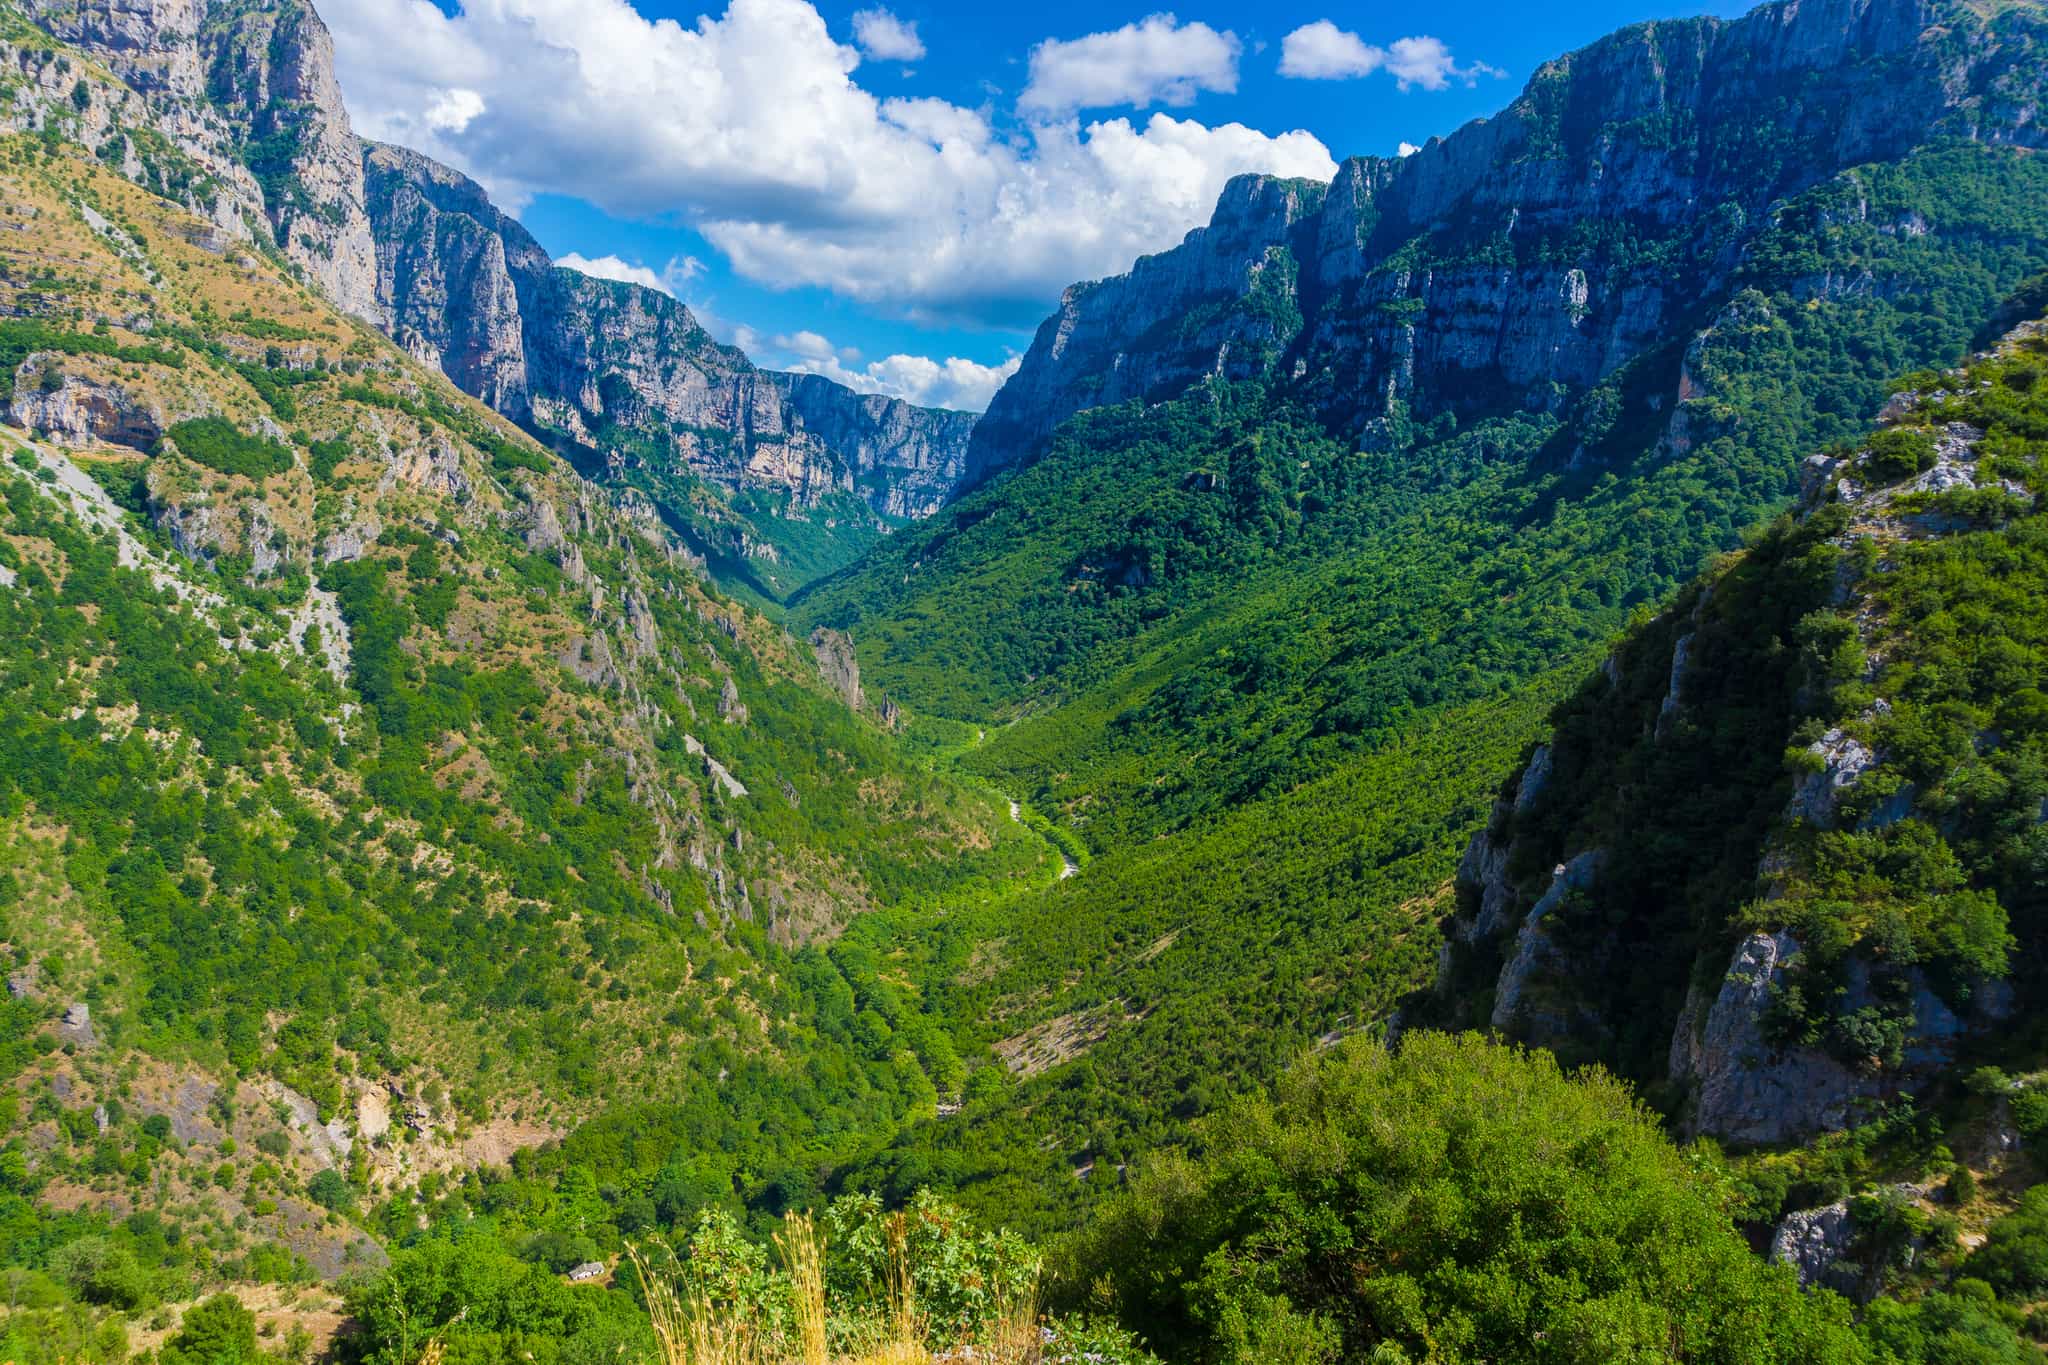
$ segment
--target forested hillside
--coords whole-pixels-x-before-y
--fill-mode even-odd
[[[997,421],[1021,442],[978,486],[767,617],[721,591],[689,508],[713,476],[647,443],[734,454],[691,416],[698,381],[572,411],[520,366],[588,341],[592,367],[664,372],[663,327],[755,405],[803,397],[708,343],[689,313],[559,271],[465,179],[396,148],[372,148],[369,200],[333,176],[360,150],[318,102],[264,101],[258,69],[324,74],[319,22],[300,6],[143,4],[115,11],[44,6],[1,22],[0,515],[0,1357],[20,1365],[354,1365],[1008,1361],[1017,1362],[2027,1362],[2048,1338],[2048,1038],[2040,998],[2048,801],[2043,458],[2048,434],[2048,177],[2035,150],[2041,7],[1840,0],[1632,30],[1544,68],[1510,112],[1395,164],[1350,162],[1334,186],[1245,179],[1187,245],[1071,295]],[[911,465],[831,491],[894,520],[960,473],[913,439]],[[522,255],[518,317],[440,311],[447,269]],[[770,596],[843,556],[791,517]],[[218,58],[197,104],[154,81],[150,53]],[[916,434],[881,410],[841,415],[847,440]],[[783,450],[797,484],[833,464],[808,438]],[[571,296],[592,335],[541,334]],[[566,440],[573,466],[504,414]]]
[[[888,1026],[853,1005],[880,988],[874,965],[827,948],[861,911],[968,898],[1053,873],[1050,850],[986,796],[910,760],[834,658],[719,596],[641,498],[604,492],[291,278],[281,263],[102,168],[54,133],[0,143],[0,338],[9,426],[0,430],[0,940],[5,940],[9,1253],[91,1302],[134,1308],[228,1276],[285,1281],[382,1261],[379,1244],[340,1213],[504,1159],[625,1101],[652,1098],[718,1189],[787,1186],[786,1199],[960,1085],[960,1062],[914,1003]]]
[[[858,576],[821,585],[801,611],[852,631],[870,674],[916,706],[997,719],[960,763],[1029,799],[1059,833],[1094,853],[1088,870],[990,929],[968,997],[990,1043],[1024,1049],[1051,1039],[1015,1096],[919,1133],[883,1167],[900,1189],[960,1171],[1049,1211],[1094,1191],[1037,1176],[1140,1152],[1319,1037],[1386,1017],[1387,1000],[1426,982],[1458,852],[1487,816],[1495,764],[1534,739],[1544,710],[1630,619],[1661,602],[1792,494],[1803,455],[1860,433],[1884,404],[1892,375],[1959,356],[2003,299],[2048,260],[2048,183],[2030,154],[1956,147],[1853,173],[1786,206],[1744,268],[1745,287],[1685,349],[1680,402],[1657,355],[1612,376],[1609,426],[1525,413],[1415,426],[1395,450],[1365,451],[1335,437],[1283,385],[1211,384],[1171,403],[1085,412],[1060,430],[1046,456],[881,546]],[[1802,281],[1845,271],[1893,285],[1814,295]],[[1917,213],[1929,230],[1913,236],[1879,226]],[[1006,1153],[1036,1148],[1013,1185]]]

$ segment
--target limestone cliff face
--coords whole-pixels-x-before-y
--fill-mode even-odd
[[[914,407],[897,399],[857,394],[826,379],[757,370],[740,351],[711,339],[684,304],[658,291],[557,268],[528,232],[493,206],[481,187],[447,168],[406,149],[366,143],[362,157],[377,251],[376,302],[399,344],[499,411],[625,460],[662,458],[671,451],[693,472],[729,489],[762,488],[806,506],[833,492],[859,492],[881,514],[902,518],[926,515],[944,501],[960,480],[973,415]]]
[[[513,419],[553,429],[620,462],[661,459],[728,489],[759,489],[781,508],[808,508],[831,493],[860,493],[882,517],[912,518],[933,512],[960,483],[974,417],[855,393],[826,380],[759,371],[737,350],[714,343],[685,306],[658,292],[557,270],[541,246],[468,179],[408,150],[362,143],[352,131],[335,76],[330,33],[305,0],[23,0],[27,17],[62,42],[103,64],[121,84],[80,83],[71,63],[41,49],[0,43],[0,80],[18,94],[0,109],[0,128],[57,131],[117,162],[125,175],[211,218],[227,240],[269,238],[338,306],[382,329],[466,390]]]
[[[1906,394],[1887,413],[1927,442],[1919,473],[1889,473],[1869,451],[1809,461],[1802,525],[1689,591],[1670,612],[1631,636],[1559,714],[1556,730],[1508,786],[1462,860],[1434,998],[1413,1008],[1406,1024],[1480,1025],[1577,1060],[1601,1060],[1647,1084],[1664,1086],[1683,1131],[1747,1145],[1792,1143],[1851,1125],[1881,1101],[1920,1090],[1952,1065],[1962,1044],[2008,1015],[2014,992],[1966,959],[1849,938],[1829,945],[1824,863],[1847,845],[1817,841],[1958,840],[1981,835],[1903,777],[1910,759],[1883,752],[1895,676],[1876,663],[1906,647],[1887,619],[1884,579],[1899,544],[1985,533],[1983,525],[1943,509],[1958,494],[2030,509],[2034,496],[1986,463],[1986,434],[1960,422],[1922,423]],[[1873,694],[1846,718],[1823,710],[1810,641],[1816,629],[1839,630],[1857,684]],[[1987,752],[2001,741],[1987,730],[1975,742]],[[1957,390],[1973,382],[1962,372],[1942,381]],[[2041,345],[2033,328],[2010,344]]]
[[[1226,188],[1211,225],[1120,278],[1072,288],[977,431],[970,461],[977,475],[1032,457],[1063,418],[1096,404],[1169,397],[1206,376],[1272,375],[1313,399],[1332,420],[1371,441],[1375,422],[1396,415],[1523,407],[1558,409],[1633,357],[1699,328],[1725,300],[1746,244],[1768,222],[1772,202],[1867,162],[1890,160],[1939,137],[2038,146],[2048,20],[2022,6],[1987,22],[1964,6],[1927,0],[1784,0],[1732,21],[1705,19],[1639,24],[1541,68],[1511,106],[1401,160],[1352,159],[1327,189],[1246,177]]]
[[[928,516],[946,502],[962,483],[966,470],[966,451],[980,415],[953,410],[920,408],[884,395],[862,394],[820,376],[770,372],[769,379],[782,391],[788,408],[798,422],[852,468],[855,489],[878,511],[893,518],[912,519]]]
[[[57,38],[102,62],[145,107],[116,120],[90,105],[76,112],[86,134],[97,121],[105,134],[92,144],[104,154],[116,149],[125,173],[203,212],[236,237],[269,236],[338,306],[374,321],[374,258],[355,143],[334,75],[331,37],[314,10],[296,0],[23,0],[28,17]],[[146,133],[159,134],[201,173],[190,176],[165,167]],[[68,117],[58,105],[36,117]]]

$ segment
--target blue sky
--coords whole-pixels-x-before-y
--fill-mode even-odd
[[[589,0],[323,0],[354,121],[369,135],[413,145],[481,179],[559,260],[661,283],[763,363],[806,368],[915,400],[977,407],[1069,281],[1123,269],[1139,251],[1161,249],[1204,218],[1222,179],[1244,169],[1316,174],[1349,154],[1393,154],[1506,104],[1540,62],[1637,20],[1746,8],[1681,0],[1568,0],[1546,5],[1456,0],[1416,9],[1291,0],[1260,3],[954,5],[912,0],[718,0],[715,5]]]

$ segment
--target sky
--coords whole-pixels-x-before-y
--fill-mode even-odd
[[[1504,106],[1540,63],[1636,20],[1746,9],[1721,0],[1445,0],[1423,7],[1278,0],[1149,5],[1115,0],[961,4],[919,0],[402,0],[318,0],[334,36],[341,85],[358,132],[418,149],[478,179],[564,266],[661,288],[689,304],[707,327],[766,366],[809,371],[922,404],[980,410],[1071,283],[1118,273],[1205,222],[1226,179],[1249,171],[1328,178],[1347,155],[1393,156]]]

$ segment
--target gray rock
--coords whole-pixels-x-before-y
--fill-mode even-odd
[[[851,636],[843,632],[820,628],[811,633],[810,640],[821,675],[827,684],[837,692],[849,708],[858,711],[864,703],[858,659]]]
[[[1208,377],[1289,379],[1368,445],[1392,418],[1474,411],[1504,398],[1553,413],[1636,357],[1681,335],[1697,310],[1730,304],[1744,247],[1774,220],[1773,204],[1867,162],[1891,160],[1942,136],[2039,147],[2048,133],[2034,114],[2048,92],[2048,74],[2032,61],[2032,31],[1960,40],[1928,0],[1802,0],[1733,18],[1638,24],[1541,67],[1520,99],[1403,159],[1347,160],[1329,187],[1246,176],[1226,186],[1209,225],[1117,278],[1071,287],[975,432],[969,477],[1033,459],[1059,423],[1088,406],[1172,397]],[[1638,234],[1692,246],[1676,271],[1615,244],[1562,248],[1573,224],[1627,221]],[[1688,354],[1668,420],[1672,448],[1690,448],[1693,399],[1711,396],[1713,327]],[[1812,297],[1883,296],[1901,283],[1852,268],[1807,283]],[[1754,141],[1764,129],[1783,146],[1766,159]],[[1709,233],[1728,237],[1717,249],[1696,249]],[[1500,255],[1471,249],[1481,242],[1510,244]],[[1905,231],[1941,230],[1941,222],[1916,222]]]
[[[1496,990],[1491,1026],[1494,1030],[1535,1041],[1567,1031],[1573,1021],[1544,1008],[1538,983],[1545,974],[1567,975],[1576,965],[1556,946],[1548,920],[1570,896],[1593,887],[1608,859],[1605,850],[1593,849],[1556,868],[1550,887],[1531,909],[1518,932],[1512,955],[1503,967]]]
[[[1672,1050],[1672,1079],[1693,1084],[1696,1103],[1684,1126],[1690,1131],[1744,1144],[1777,1145],[1845,1126],[1860,1105],[1882,1093],[1878,1075],[1854,1071],[1818,1049],[1775,1049],[1763,1038],[1763,1026],[1774,991],[1801,946],[1791,934],[1755,934],[1738,947],[1717,996],[1703,1021],[1682,1017]]]
[[[164,429],[163,414],[153,405],[132,396],[119,385],[96,382],[78,375],[64,374],[55,388],[44,389],[41,376],[53,370],[62,373],[63,357],[40,352],[24,361],[18,370],[7,418],[15,425],[42,433],[55,444],[73,447],[118,446],[151,451]]]
[[[75,1002],[67,1007],[61,1020],[55,1030],[58,1040],[81,1051],[89,1050],[97,1046],[98,1038],[93,1024],[90,1006],[84,1002]]]
[[[1837,1203],[1820,1208],[1787,1214],[1774,1232],[1769,1260],[1793,1268],[1802,1288],[1826,1287],[1852,1297],[1859,1293],[1864,1276],[1861,1268],[1845,1262],[1854,1244],[1855,1227],[1846,1203]]]
[[[1840,727],[1831,730],[1807,749],[1821,761],[1821,767],[1801,780],[1795,788],[1788,810],[1788,818],[1826,829],[1833,827],[1840,796],[1878,764],[1878,757],[1869,747]]]

